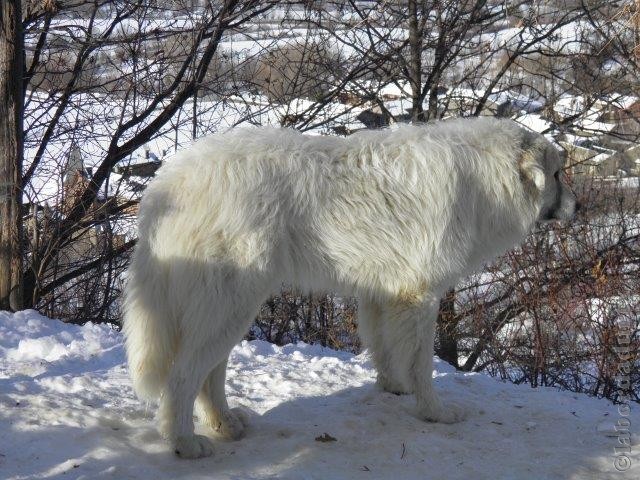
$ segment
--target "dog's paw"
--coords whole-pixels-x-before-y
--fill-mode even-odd
[[[394,381],[390,380],[388,376],[382,374],[378,374],[376,383],[382,390],[395,395],[407,395],[412,393],[411,389],[405,387],[399,382]]]
[[[211,456],[214,452],[213,446],[210,440],[206,436],[198,435],[192,435],[190,436],[178,436],[173,443],[174,451],[178,457],[185,459],[193,459]]]
[[[239,408],[232,408],[224,413],[218,420],[218,421],[214,428],[223,438],[230,440],[238,440],[244,436],[248,420],[246,414]]]
[[[445,406],[444,405],[435,407],[432,406],[422,407],[418,409],[418,417],[424,421],[431,422],[449,424],[457,423],[463,421],[466,417],[466,411],[460,406],[456,404],[449,404]]]

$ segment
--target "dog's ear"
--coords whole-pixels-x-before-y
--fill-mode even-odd
[[[543,166],[542,158],[545,154],[547,144],[543,137],[527,131],[523,131],[523,136],[521,140],[520,150],[518,160],[518,167],[521,180],[525,188],[525,191],[536,198],[538,197],[545,187],[546,177]]]

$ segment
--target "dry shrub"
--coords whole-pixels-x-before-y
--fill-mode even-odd
[[[543,226],[527,238],[523,245],[495,262],[483,272],[467,280],[456,290],[455,313],[447,328],[454,330],[461,369],[485,371],[517,383],[550,386],[617,399],[623,391],[617,381],[618,369],[626,359],[637,366],[640,349],[640,203],[638,187],[621,180],[584,178],[574,185],[583,204],[587,205],[572,223]],[[629,389],[634,400],[640,398],[640,375],[635,367],[631,372]],[[622,329],[630,335],[626,344],[620,343]]]
[[[273,297],[262,306],[254,325],[247,338],[260,338],[279,345],[301,341],[308,343],[317,343],[335,349],[356,352],[360,351],[360,343],[356,333],[356,302],[353,298],[340,297],[332,294],[316,295],[309,294],[305,295],[284,287],[280,294]]]
[[[327,95],[335,79],[341,70],[340,57],[330,49],[322,44],[311,42],[297,42],[277,47],[263,54],[257,61],[254,73],[253,82],[258,89],[272,100],[279,103],[286,103],[296,98],[320,99]]]

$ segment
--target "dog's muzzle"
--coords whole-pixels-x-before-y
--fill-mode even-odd
[[[563,221],[571,220],[575,214],[581,207],[581,206],[576,200],[573,194],[565,194],[561,196],[560,201],[555,204],[551,207],[542,211],[538,220],[542,222],[547,222],[556,220]]]

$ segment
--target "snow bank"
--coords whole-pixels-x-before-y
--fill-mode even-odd
[[[105,355],[107,351],[120,344],[121,340],[120,335],[109,328],[88,323],[81,328],[76,328],[42,316],[36,311],[29,310],[12,315],[6,312],[0,312],[0,350],[7,360],[19,362],[41,360],[52,362],[63,359],[88,360],[93,357]]]
[[[0,311],[0,478],[9,480],[66,478],[71,479],[247,479],[270,478],[311,479],[430,479],[579,479],[638,478],[640,417],[632,405],[631,422],[631,468],[622,474],[614,469],[614,447],[619,446],[614,424],[621,416],[609,402],[564,392],[501,383],[482,374],[458,374],[444,362],[436,362],[436,381],[445,399],[454,399],[468,408],[469,419],[457,425],[427,424],[412,416],[413,398],[380,392],[374,385],[375,373],[366,354],[359,356],[304,344],[279,347],[261,341],[244,342],[233,351],[229,365],[227,389],[232,406],[242,406],[252,421],[246,437],[238,442],[216,441],[216,456],[194,462],[176,459],[154,429],[153,409],[135,399],[124,362],[121,335],[107,326],[90,324],[80,327],[48,319],[31,310],[12,314]],[[214,435],[197,424],[198,433]]]

